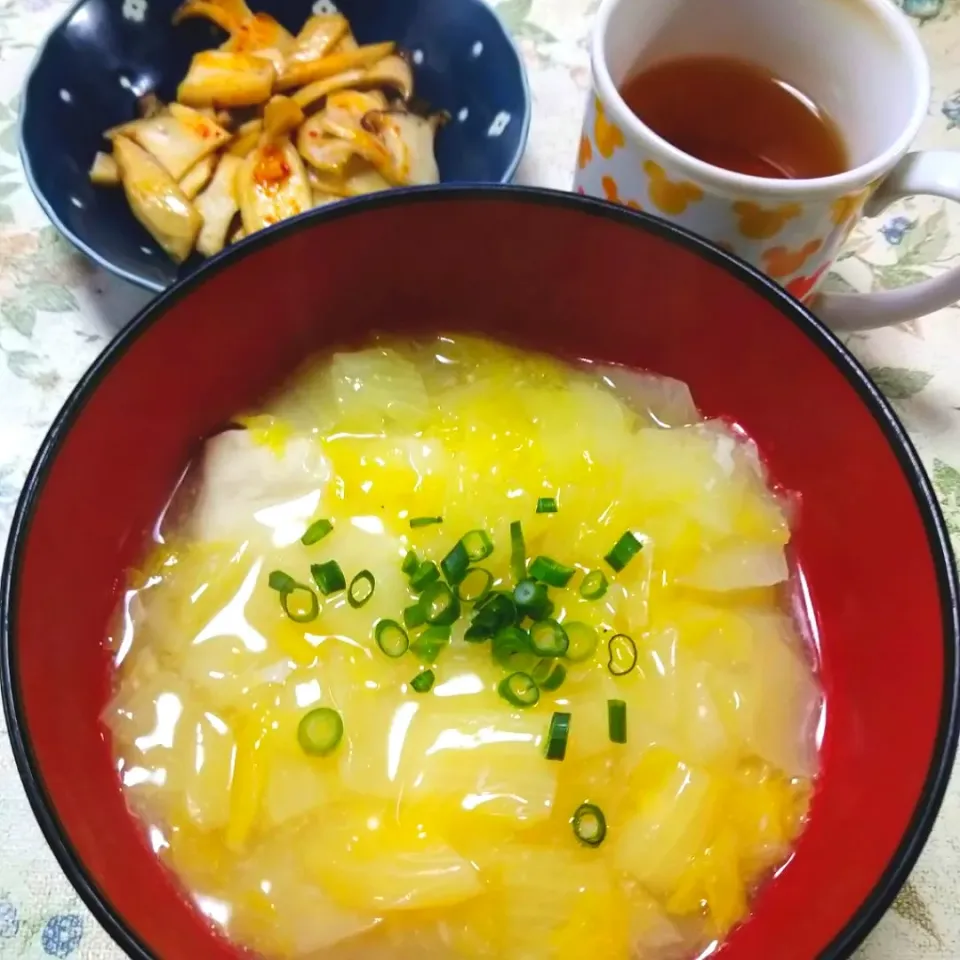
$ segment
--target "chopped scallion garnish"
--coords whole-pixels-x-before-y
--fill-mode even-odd
[[[498,693],[509,703],[518,707],[532,707],[539,701],[539,689],[533,678],[529,674],[521,672],[515,672],[504,678],[498,686]]]
[[[615,634],[608,642],[608,649],[609,653],[608,666],[610,673],[616,676],[622,676],[630,673],[636,665],[638,657],[636,645],[632,638],[625,634]]]
[[[300,746],[308,755],[325,756],[334,751],[342,739],[344,729],[342,718],[336,710],[328,707],[320,707],[311,710],[303,716],[298,726],[297,736]]]
[[[493,574],[481,567],[476,567],[469,570],[466,575],[456,588],[456,594],[459,600],[478,604],[490,593],[494,580]]]
[[[451,632],[450,627],[436,625],[428,627],[410,643],[410,649],[418,659],[425,663],[432,663],[436,661],[440,654],[450,642]]]
[[[328,535],[333,529],[333,525],[331,521],[327,519],[319,519],[311,523],[301,538],[301,543],[306,546],[312,545],[318,542]]]
[[[466,574],[470,561],[470,557],[462,540],[457,542],[447,555],[441,561],[440,567],[446,580],[452,585],[460,583]]]
[[[364,569],[354,576],[349,585],[347,593],[347,600],[351,607],[356,609],[365,605],[373,596],[376,584],[374,576],[369,570]]]
[[[419,603],[427,623],[442,626],[450,626],[460,617],[460,602],[447,584],[438,581],[428,585],[421,595]]]
[[[334,559],[320,564],[312,564],[310,568],[313,578],[324,597],[346,588],[346,582],[342,569]]]
[[[541,690],[551,692],[559,688],[566,678],[566,668],[559,662],[544,659],[535,671],[533,675]]]
[[[547,737],[545,759],[562,761],[565,756],[570,727],[571,714],[567,712],[555,712],[552,717]]]
[[[598,569],[590,572],[585,575],[581,583],[579,591],[582,598],[589,600],[596,600],[602,598],[607,591],[608,587],[608,582],[604,572]]]
[[[545,619],[533,623],[529,629],[530,642],[535,653],[543,657],[561,657],[567,652],[569,645],[568,637],[564,629],[556,620]]]
[[[465,633],[465,639],[469,641],[481,641],[492,637],[501,629],[509,625],[513,625],[517,618],[517,608],[511,596],[502,592],[496,591],[489,594],[482,603],[476,606],[470,626]]]
[[[615,572],[619,572],[641,551],[643,544],[632,532],[627,531],[620,538],[609,553],[605,556],[605,560]]]
[[[549,513],[556,513],[558,509],[557,500],[552,497],[542,497],[537,500],[536,513],[540,514]]]
[[[468,531],[460,540],[463,545],[469,557],[470,562],[478,562],[487,558],[492,554],[494,547],[493,543],[487,532],[481,529]]]
[[[519,612],[524,615],[534,620],[539,620],[549,616],[551,605],[546,585],[531,579],[524,579],[518,583],[513,592],[513,598]]]
[[[596,630],[588,624],[577,621],[569,621],[564,623],[564,629],[568,638],[568,647],[565,656],[569,661],[580,662],[591,657],[599,644],[599,636]]]
[[[403,611],[403,618],[404,624],[407,629],[413,629],[426,624],[426,618],[422,607],[419,602],[406,607]]]
[[[625,701],[612,699],[608,701],[608,730],[610,742],[625,744],[627,740],[627,705]]]
[[[391,658],[397,658],[403,655],[409,647],[409,638],[405,630],[394,620],[384,619],[377,622],[375,629],[375,641],[382,652]]]
[[[410,681],[410,685],[415,692],[422,693],[428,692],[434,684],[435,680],[435,673],[431,670],[427,669],[420,673]]]
[[[511,553],[511,570],[514,580],[518,583],[526,577],[526,553],[521,521],[513,521],[510,525]]]
[[[598,847],[604,840],[606,833],[606,821],[602,810],[596,805],[589,803],[584,803],[579,806],[571,819],[574,835],[583,843],[591,847]]]
[[[435,563],[431,561],[423,561],[418,566],[416,571],[410,576],[409,580],[411,588],[416,592],[421,592],[431,583],[439,579],[440,575],[440,571]]]
[[[270,588],[281,593],[292,591],[298,585],[292,576],[280,570],[274,570],[269,574],[268,581]]]
[[[575,572],[575,568],[566,566],[549,557],[539,556],[531,562],[529,569],[529,576],[535,580],[543,582],[555,587],[565,587]]]
[[[440,516],[423,516],[409,519],[409,526],[414,529],[442,523],[444,519]]]
[[[494,636],[492,643],[492,654],[495,660],[506,668],[515,670],[519,667],[526,667],[534,662],[533,651],[528,633],[519,627],[512,625],[501,628]]]
[[[402,572],[408,576],[414,573],[417,569],[420,562],[416,552],[413,550],[409,550],[402,561],[401,568]]]

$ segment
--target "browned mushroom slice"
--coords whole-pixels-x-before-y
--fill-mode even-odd
[[[207,186],[217,166],[217,159],[215,155],[209,155],[195,163],[179,181],[180,188],[188,199],[192,200]]]
[[[347,31],[334,48],[334,52],[340,52],[344,53],[351,52],[357,49],[359,45],[356,40],[349,26]]]
[[[353,146],[347,141],[327,136],[322,126],[322,115],[315,115],[304,122],[298,130],[296,143],[299,153],[311,168],[322,173],[332,173],[342,169],[354,152]]]
[[[363,126],[363,116],[377,112],[367,109],[373,101],[370,93],[348,90],[329,95],[324,109],[316,116],[315,125],[324,135],[349,143],[353,152],[371,163],[390,181],[400,183],[394,178],[392,157],[389,150],[377,135]]]
[[[288,62],[276,82],[277,89],[285,90],[316,82],[354,68],[370,68],[393,51],[395,45],[391,42],[386,42],[361,46],[352,51],[334,53],[313,59]]]
[[[164,111],[164,106],[157,96],[154,92],[148,92],[137,99],[137,109],[138,113],[141,118],[148,119]]]
[[[243,225],[242,220],[237,222],[235,226],[230,231],[228,237],[228,243],[232,245],[247,237],[247,233]]]
[[[237,173],[242,163],[240,158],[226,154],[221,160],[214,176],[208,187],[197,197],[195,205],[203,220],[203,224],[196,241],[197,250],[205,256],[212,256],[221,251],[227,242],[227,236],[235,215],[239,209],[236,186]]]
[[[182,262],[190,253],[201,224],[201,217],[166,169],[149,153],[128,137],[118,136],[113,143],[114,157],[118,165],[125,194],[134,215],[168,254],[176,261]]]
[[[133,121],[107,132],[106,136],[111,140],[119,135],[129,137],[154,156],[168,171],[175,180],[179,180],[197,163],[206,156],[212,153],[229,140],[229,134],[213,121],[194,110],[178,104],[171,104],[167,112],[148,119]]]
[[[246,19],[232,32],[229,40],[222,46],[222,50],[235,53],[253,54],[271,61],[278,74],[283,70],[287,53],[293,48],[294,42],[293,36],[271,16],[264,13],[258,13]]]
[[[390,189],[392,185],[368,162],[356,156],[348,165],[345,171],[345,184],[348,196],[358,196],[382,191]]]
[[[309,108],[330,94],[342,90],[352,88],[363,79],[365,72],[361,69],[357,68],[312,83],[293,93],[291,98],[305,110]]]
[[[392,55],[383,58],[368,68],[362,85],[382,87],[393,90],[405,101],[409,101],[413,94],[414,83],[412,69],[407,61],[399,55]]]
[[[313,191],[313,208],[318,208],[338,202],[342,198],[336,195],[323,193],[322,191]]]
[[[294,43],[287,57],[288,63],[308,61],[321,58],[332,52],[341,40],[349,31],[349,25],[344,15],[338,14],[317,14],[309,17],[295,38]]]
[[[226,31],[232,33],[246,20],[252,17],[253,13],[243,0],[186,0],[173,14],[173,23],[177,24],[189,18],[202,18],[210,20]]]
[[[319,193],[342,197],[350,196],[351,194],[346,181],[341,173],[324,173],[308,166],[306,168],[307,178],[314,196]]]
[[[402,111],[369,112],[364,118],[364,125],[377,134],[390,153],[395,180],[407,186],[439,183],[439,173],[434,152],[434,138],[436,130],[442,121],[442,114],[426,118]]]
[[[94,160],[89,171],[89,177],[92,183],[103,186],[114,186],[120,184],[120,173],[116,162],[110,154],[99,151],[95,155]]]
[[[258,144],[263,128],[263,120],[258,118],[246,122],[239,127],[227,148],[227,153],[241,158],[247,156]]]
[[[301,158],[288,135],[303,119],[302,110],[288,97],[276,96],[268,103],[264,115],[264,129],[259,146],[243,160],[237,175],[237,194],[244,227],[248,234],[303,212],[312,206],[312,195]]]
[[[276,73],[270,60],[251,54],[234,53],[221,50],[207,50],[194,55],[186,77],[178,88],[178,100],[190,106],[238,107],[255,105],[264,103],[270,98]]]

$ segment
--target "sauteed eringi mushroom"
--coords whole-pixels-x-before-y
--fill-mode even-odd
[[[140,117],[105,131],[110,150],[96,153],[89,173],[93,184],[122,187],[135,217],[174,260],[182,263],[195,249],[204,256],[214,256],[228,243],[314,207],[391,187],[439,182],[433,137],[446,118],[443,113],[422,114],[413,109],[414,85],[411,66],[391,41],[358,45],[346,18],[339,14],[311,15],[295,37],[268,14],[251,12],[244,0],[186,0],[174,14],[174,23],[201,17],[224,29],[229,37],[219,48],[197,52],[178,87],[176,102],[162,104],[153,93],[140,99]]]

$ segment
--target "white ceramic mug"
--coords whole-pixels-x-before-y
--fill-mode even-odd
[[[960,201],[960,153],[941,151],[907,153],[927,112],[930,96],[929,65],[911,24],[889,0],[603,0],[592,32],[591,51],[593,86],[585,118],[574,184],[579,192],[606,198],[674,221],[730,250],[770,275],[798,297],[807,301],[835,328],[863,329],[896,323],[938,310],[960,299],[960,267],[905,288],[867,294],[815,294],[818,286],[860,216],[876,216],[894,200],[923,193]],[[816,179],[778,180],[744,175],[706,164],[658,136],[630,111],[617,89],[636,71],[680,57],[703,54],[732,57],[760,65],[805,94],[834,119],[844,139],[851,166],[844,173]]]

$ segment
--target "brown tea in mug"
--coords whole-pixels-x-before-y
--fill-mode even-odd
[[[690,56],[658,64],[629,78],[620,91],[630,109],[653,131],[679,149],[707,163],[741,174],[778,179],[820,178],[840,173],[848,168],[848,156],[840,133],[833,120],[804,94],[761,66],[728,57]]]

